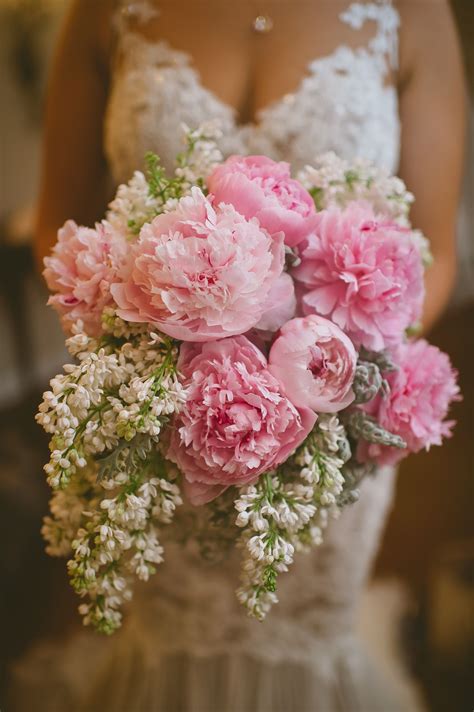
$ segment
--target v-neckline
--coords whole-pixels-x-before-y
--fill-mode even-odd
[[[199,69],[195,66],[192,56],[184,50],[176,49],[166,40],[151,40],[141,34],[133,33],[133,41],[144,43],[150,47],[160,48],[171,58],[171,63],[168,68],[180,68],[184,67],[194,74],[196,83],[200,90],[209,96],[231,116],[235,128],[239,130],[248,131],[257,129],[265,116],[280,108],[284,104],[293,102],[301,93],[308,80],[315,75],[318,67],[323,66],[332,60],[340,57],[342,53],[350,53],[353,58],[369,54],[369,50],[364,46],[352,47],[346,44],[339,44],[331,53],[312,59],[306,64],[304,72],[294,90],[286,93],[257,110],[252,118],[248,120],[239,119],[239,110],[221,97],[213,90],[208,87],[203,83]],[[386,89],[393,90],[394,86],[388,85]]]

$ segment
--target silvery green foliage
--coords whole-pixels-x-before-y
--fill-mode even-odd
[[[373,363],[378,367],[381,372],[392,372],[397,368],[391,357],[390,353],[386,350],[378,351],[371,351],[362,347],[359,354],[359,358],[361,361]]]
[[[377,352],[373,352],[362,349],[361,350],[357,364],[353,385],[355,396],[354,405],[365,404],[372,400],[379,394],[383,396],[387,395],[389,391],[389,387],[388,383],[384,377],[384,373],[391,372],[396,368],[391,359],[389,353],[385,351]]]
[[[406,443],[401,437],[386,430],[371,416],[363,411],[357,410],[345,414],[344,421],[347,431],[351,438],[355,440],[363,439],[369,442],[402,449],[406,447]]]
[[[385,397],[389,392],[389,385],[383,375],[396,369],[388,351],[373,352],[362,348],[359,355],[353,386],[355,397],[354,403],[340,415],[348,436],[354,443],[363,438],[367,441],[399,448],[407,447],[405,442],[398,436],[389,432],[377,423],[375,419],[363,411],[353,407],[369,402],[378,396]],[[359,498],[359,487],[363,479],[375,472],[375,465],[370,463],[359,464],[353,457],[346,461],[342,469],[344,480],[344,485],[338,500],[338,505],[342,507],[354,502]]]
[[[373,400],[382,388],[385,382],[380,369],[377,364],[366,361],[359,360],[356,367],[354,381],[352,387],[355,394],[354,404],[363,404]]]
[[[338,506],[342,508],[347,505],[355,503],[359,498],[360,492],[359,487],[363,480],[367,477],[375,474],[375,466],[371,464],[360,464],[352,459],[345,464],[342,470],[344,478],[344,482],[343,489],[338,500]]]
[[[98,467],[97,479],[99,483],[105,478],[113,477],[118,472],[127,472],[132,474],[140,470],[146,460],[148,453],[153,447],[153,441],[149,435],[137,434],[129,441],[125,439],[121,439],[115,449],[102,456],[98,456],[96,460]]]
[[[384,374],[392,371],[396,368],[391,359],[390,354],[386,351],[374,352],[362,348],[360,352],[353,384],[353,388],[355,395],[354,405],[367,403],[375,398],[379,394],[384,395],[388,393],[389,387],[387,382],[384,377]]]

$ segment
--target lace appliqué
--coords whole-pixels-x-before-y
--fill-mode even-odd
[[[342,157],[350,159],[362,157],[394,172],[398,164],[400,131],[398,111],[398,99],[395,87],[386,84],[387,73],[398,66],[398,30],[400,22],[399,14],[389,0],[379,2],[353,3],[340,16],[340,20],[359,31],[367,21],[375,21],[377,30],[366,46],[353,48],[346,45],[339,45],[332,54],[314,60],[308,65],[307,73],[297,90],[258,113],[258,123],[241,129],[242,144],[251,152],[262,152],[281,160],[289,160],[296,168],[310,162],[315,155],[331,149]]]
[[[365,4],[360,2],[356,2],[350,5],[348,9],[340,14],[340,19],[354,29],[359,30],[367,20],[377,22],[378,30],[374,38],[369,41],[368,48],[372,54],[380,59],[388,58],[390,68],[394,70],[398,69],[398,32],[400,24],[400,18],[399,14],[392,4],[391,0],[381,0],[381,2]]]

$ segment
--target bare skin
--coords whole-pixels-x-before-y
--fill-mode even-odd
[[[397,75],[389,78],[399,90],[402,137],[400,174],[416,197],[412,222],[430,238],[435,264],[427,273],[427,291],[423,327],[428,330],[445,308],[455,277],[455,230],[464,152],[465,100],[462,65],[457,37],[447,0],[399,0],[402,25],[400,40],[400,68]],[[225,102],[235,107],[241,121],[250,121],[258,110],[298,87],[309,60],[331,53],[338,44],[361,45],[374,33],[370,22],[358,33],[338,21],[338,13],[348,7],[348,0],[239,0],[238,4],[231,0],[160,0],[160,18],[147,24],[143,32],[150,39],[166,39],[173,47],[189,52],[204,84]],[[103,118],[107,100],[113,44],[111,14],[115,0],[75,0],[62,32],[53,67],[47,103],[41,185],[35,243],[38,261],[48,254],[55,241],[57,229],[70,217],[83,224],[91,224],[102,216],[108,200],[107,166],[102,147]],[[274,19],[274,29],[268,35],[258,35],[249,28],[257,13],[266,13]]]

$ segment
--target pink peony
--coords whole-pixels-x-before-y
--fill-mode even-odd
[[[283,271],[284,261],[283,234],[271,237],[255,220],[248,221],[231,206],[214,208],[199,189],[194,188],[191,195],[180,200],[176,210],[159,216],[142,228],[139,238],[131,250],[128,272],[123,283],[112,286],[112,294],[119,308],[117,313],[127,321],[153,323],[164,333],[179,340],[200,342],[242,333],[255,326],[268,306],[268,296]]]
[[[315,212],[314,200],[298,181],[291,178],[289,164],[282,162],[278,163],[264,156],[232,156],[214,170],[207,180],[209,191],[213,194],[215,203],[224,203],[233,205],[237,211],[247,218],[257,217],[261,225],[271,234],[281,231],[285,234],[285,243],[289,246],[295,246],[312,231]]]
[[[354,394],[351,388],[355,373],[357,354],[351,340],[333,322],[318,316],[312,315],[305,318],[296,318],[285,324],[271,348],[269,356],[269,370],[281,383],[288,398],[298,407],[307,407],[317,412],[334,413],[348,406],[354,399]]]
[[[304,314],[316,313],[331,319],[350,337],[357,347],[362,345],[369,349],[380,350],[400,342],[406,329],[420,318],[424,294],[422,265],[418,250],[409,231],[392,222],[380,221],[367,203],[352,203],[344,211],[333,207],[316,215],[316,229],[301,246],[301,263],[291,272],[306,290],[301,301]]]
[[[268,372],[266,358],[245,336],[201,344],[182,344],[178,365],[188,388],[186,404],[179,416],[171,440],[168,457],[179,466],[185,477],[187,494],[192,504],[202,504],[212,500],[231,485],[242,485],[256,481],[261,473],[270,470],[286,460],[311,430],[316,420],[315,414],[308,409],[298,410],[282,393],[280,383]]]
[[[445,420],[451,402],[460,398],[456,372],[453,368],[447,355],[423,340],[401,344],[395,353],[395,362],[398,368],[387,375],[391,393],[385,397],[378,397],[363,408],[386,429],[400,436],[407,444],[407,449],[403,450],[360,441],[356,457],[361,463],[371,459],[379,464],[395,464],[402,459],[410,452],[417,452],[424,448],[428,450],[431,445],[440,445],[443,437],[450,437],[454,422]]]
[[[97,224],[95,229],[79,226],[70,219],[58,232],[58,240],[54,247],[51,256],[44,259],[45,269],[43,273],[49,289],[54,293],[47,301],[59,312],[64,329],[69,331],[76,320],[82,320],[86,332],[95,336],[101,334],[101,316],[104,308],[113,303],[109,287],[114,280],[125,256],[126,244],[121,236],[115,235],[107,223]]]

